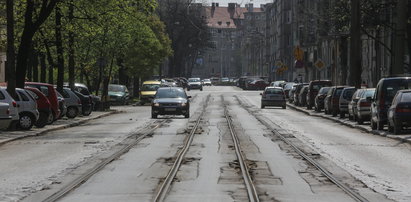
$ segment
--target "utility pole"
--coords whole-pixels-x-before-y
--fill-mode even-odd
[[[361,88],[361,76],[362,72],[361,55],[362,48],[361,43],[361,33],[360,28],[361,30],[360,19],[361,18],[360,11],[360,1],[358,0],[351,0],[351,17],[350,38],[351,36],[350,43],[350,58],[349,85],[354,86],[357,88]]]
[[[15,58],[14,39],[14,4],[13,0],[7,0],[6,4],[7,20],[7,51],[6,55],[7,59],[7,90],[10,95],[15,98],[16,96],[15,90],[16,86],[15,62]]]
[[[398,74],[403,74],[404,72],[404,66],[405,42],[404,44],[406,34],[407,22],[407,1],[405,0],[398,0],[397,3],[396,10],[395,23],[394,32],[395,30],[394,39],[394,54],[392,64],[391,74],[395,75]]]

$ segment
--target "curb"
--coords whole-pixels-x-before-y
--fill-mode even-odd
[[[335,119],[331,117],[324,115],[315,114],[311,112],[301,108],[293,105],[289,103],[287,103],[287,107],[289,107],[292,109],[306,114],[306,115],[318,117],[330,120],[352,128],[358,129],[364,132],[374,134],[372,135],[377,135],[397,140],[402,142],[406,142],[411,144],[411,136],[405,137],[400,137],[397,135],[391,135],[387,132],[383,131],[373,130],[370,128],[368,129],[363,127],[356,124],[350,124],[338,119]]]
[[[41,136],[47,133],[55,131],[73,127],[78,126],[90,121],[105,117],[115,114],[122,113],[121,111],[114,110],[107,113],[99,115],[98,116],[87,119],[80,120],[80,121],[64,125],[56,127],[43,130],[36,133],[35,134],[18,136],[18,137],[11,138],[7,140],[0,142],[0,146],[8,143],[14,141],[29,137],[32,137]]]

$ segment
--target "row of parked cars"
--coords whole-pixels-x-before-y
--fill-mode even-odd
[[[14,99],[7,91],[4,82],[0,88],[0,130],[18,128],[24,130],[28,130],[35,126],[40,128],[52,123],[56,120],[66,116],[69,118],[74,118],[79,115],[88,116],[92,113],[95,103],[100,98],[91,95],[88,89],[84,84],[76,83],[75,88],[71,90],[66,83],[62,91],[58,92],[54,86],[46,83],[26,82],[24,89],[20,88],[16,88],[16,96]]]
[[[331,114],[333,117],[338,115],[342,118],[348,117],[348,119],[355,121],[359,124],[364,124],[364,122],[369,121],[370,125],[373,130],[382,130],[386,124],[389,131],[395,134],[400,134],[403,128],[411,126],[411,77],[391,77],[381,79],[375,88],[363,88],[357,89],[351,86],[333,86],[332,82],[327,80],[319,81],[312,81],[309,83],[286,83],[283,85],[284,91],[289,90],[286,94],[289,102],[301,107],[305,107],[308,109],[313,109],[318,112],[324,111],[325,114]],[[291,89],[285,86],[292,85]]]

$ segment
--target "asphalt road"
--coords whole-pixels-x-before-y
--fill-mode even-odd
[[[322,118],[309,116],[291,109],[272,108],[260,109],[260,98],[259,91],[243,91],[235,87],[213,87],[204,87],[204,91],[188,91],[193,97],[191,105],[191,119],[185,119],[181,116],[160,116],[158,120],[151,119],[149,106],[136,106],[116,107],[124,112],[88,122],[84,125],[52,132],[40,137],[31,137],[11,142],[0,146],[0,201],[41,201],[98,163],[124,143],[138,131],[157,121],[168,120],[151,135],[145,138],[125,154],[111,162],[85,182],[65,196],[61,201],[151,201],[159,185],[167,174],[176,154],[181,147],[186,136],[205,105],[205,114],[193,142],[175,179],[165,201],[248,201],[247,194],[239,169],[231,138],[224,115],[223,105],[227,105],[253,178],[259,197],[261,201],[355,201],[343,191],[323,176],[323,174],[302,158],[290,147],[278,139],[272,131],[257,120],[256,116],[266,120],[274,128],[287,136],[287,138],[312,156],[337,178],[369,201],[411,201],[411,148],[409,144],[363,132]]]

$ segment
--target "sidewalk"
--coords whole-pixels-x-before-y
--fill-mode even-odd
[[[373,135],[378,135],[405,142],[411,143],[411,134],[408,134],[394,135],[385,130],[381,131],[377,130],[372,130],[369,124],[367,123],[360,125],[357,122],[351,121],[347,118],[341,119],[343,118],[339,118],[339,116],[333,117],[330,115],[326,115],[323,111],[321,112],[317,112],[313,110],[306,110],[308,109],[302,107],[298,107],[292,104],[288,103],[287,102],[287,107],[289,107],[293,109],[304,113],[308,115],[313,116],[324,118],[341,124],[349,127],[359,129],[365,132],[375,134]]]
[[[91,115],[89,116],[85,116],[77,117],[73,119],[69,119],[65,117],[56,121],[53,124],[49,125],[44,126],[46,127],[40,128],[36,128],[34,125],[31,130],[25,131],[0,131],[0,145],[16,140],[28,137],[37,136],[39,136],[49,132],[77,126],[85,123],[92,120],[108,116],[115,113],[117,113],[120,111],[111,110],[113,111],[103,112],[93,111]]]

